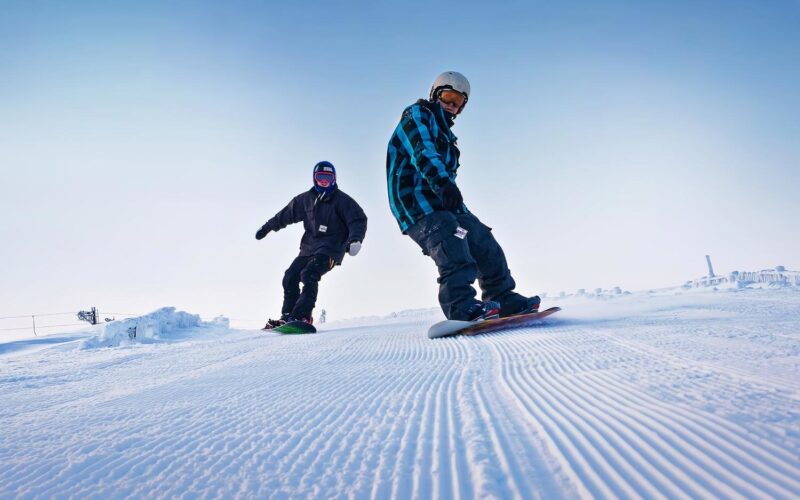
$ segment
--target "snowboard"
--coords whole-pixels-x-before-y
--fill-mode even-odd
[[[301,321],[295,321],[293,322],[289,322],[277,327],[271,329],[266,331],[274,331],[283,334],[309,334],[317,332],[316,328],[312,325],[308,323]]]
[[[514,315],[506,317],[475,322],[452,320],[447,320],[439,322],[431,326],[428,332],[428,337],[432,339],[460,335],[472,336],[480,334],[501,331],[529,326],[535,324],[540,320],[548,316],[561,310],[560,306],[551,308],[534,313]]]

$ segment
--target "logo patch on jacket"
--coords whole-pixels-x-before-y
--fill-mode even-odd
[[[319,227],[319,231],[325,233],[323,232],[327,232],[328,227],[324,225],[320,225]]]

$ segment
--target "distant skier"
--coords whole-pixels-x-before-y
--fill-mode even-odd
[[[294,321],[313,323],[312,313],[317,298],[319,281],[323,275],[341,263],[345,253],[354,256],[359,253],[367,228],[367,217],[362,209],[349,195],[338,189],[335,167],[329,162],[321,161],[313,167],[313,188],[294,197],[287,205],[256,232],[256,239],[261,240],[270,232],[279,230],[292,223],[303,222],[305,231],[301,239],[299,256],[290,265],[283,278],[284,298],[280,319],[267,321],[266,330]],[[302,281],[302,293],[299,285]]]
[[[448,319],[471,321],[537,311],[540,303],[538,296],[528,298],[513,291],[516,285],[509,271],[504,253],[488,228],[464,206],[462,195],[455,182],[460,154],[452,128],[455,119],[464,109],[470,94],[470,83],[461,73],[449,71],[438,75],[431,88],[428,100],[421,99],[405,109],[388,145],[387,160],[387,176],[389,203],[402,232],[410,236],[438,266],[439,304]],[[478,278],[483,300],[477,300],[473,282]]]

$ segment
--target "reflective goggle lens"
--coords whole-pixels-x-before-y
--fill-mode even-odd
[[[334,176],[332,173],[324,172],[317,172],[314,176],[315,181],[319,184],[326,183],[330,185],[334,182]]]
[[[463,106],[466,101],[466,97],[461,93],[457,91],[449,89],[444,89],[439,95],[439,100],[445,104],[454,106],[459,107]]]

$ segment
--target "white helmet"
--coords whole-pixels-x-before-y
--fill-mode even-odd
[[[464,94],[468,101],[470,93],[470,84],[466,77],[460,73],[453,71],[447,71],[437,76],[430,90],[430,100],[434,101],[438,98],[438,94],[445,89],[452,89]]]

